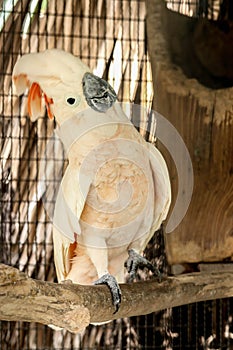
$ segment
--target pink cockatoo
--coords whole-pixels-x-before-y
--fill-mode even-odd
[[[171,190],[169,176],[166,164],[161,154],[155,146],[146,142],[124,113],[113,89],[106,81],[94,75],[80,59],[62,50],[53,49],[42,52],[24,55],[17,62],[13,71],[13,80],[17,94],[21,96],[28,88],[28,111],[32,121],[43,115],[45,105],[49,119],[55,117],[58,127],[57,132],[64,144],[68,155],[68,165],[60,185],[55,207],[53,222],[54,257],[58,281],[70,280],[74,283],[85,284],[107,284],[111,292],[116,313],[122,300],[119,284],[124,282],[125,266],[129,272],[131,281],[135,277],[137,269],[143,265],[154,271],[153,266],[141,255],[149,240],[167,217],[171,200]]]

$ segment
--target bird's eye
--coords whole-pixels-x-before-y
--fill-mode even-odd
[[[66,100],[69,105],[74,105],[76,101],[76,99],[72,97],[68,97],[70,98],[66,98],[68,99]]]
[[[66,98],[66,103],[70,106],[74,106],[79,103],[80,99],[80,98],[70,96]]]

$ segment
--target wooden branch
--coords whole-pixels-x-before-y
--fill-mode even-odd
[[[114,319],[147,314],[164,309],[200,301],[229,297],[233,296],[233,272],[229,271],[225,272],[218,271],[210,273],[196,273],[167,278],[160,283],[156,280],[121,285],[122,297],[122,303],[120,309],[117,314],[113,314],[114,310],[111,300],[111,295],[107,286],[86,286],[70,284],[59,284],[41,281],[30,278],[25,274],[14,268],[6,265],[0,264],[0,320],[15,321],[38,322],[44,324],[52,324],[56,326],[61,327],[75,333],[81,331],[92,322],[101,322]]]

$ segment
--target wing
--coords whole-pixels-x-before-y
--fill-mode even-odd
[[[171,201],[171,187],[169,175],[168,171],[167,166],[163,157],[157,148],[149,143],[147,144],[150,156],[150,163],[152,172],[155,191],[154,222],[152,229],[153,232],[159,229],[162,223],[166,218],[170,207]]]
[[[141,254],[142,252],[153,235],[154,235],[155,231],[159,229],[161,225],[166,218],[168,214],[171,202],[171,187],[169,175],[168,171],[167,166],[163,157],[157,148],[151,143],[147,143],[149,153],[149,157],[152,174],[154,187],[154,219],[152,224],[151,229],[146,238],[143,242],[138,242],[140,249]]]
[[[56,270],[57,278],[59,283],[65,280],[69,272],[71,267],[70,260],[72,256],[73,250],[75,248],[74,245],[70,239],[65,236],[54,226],[53,229],[53,235],[54,257],[54,261]]]
[[[79,222],[89,190],[91,182],[87,176],[81,186],[78,180],[79,176],[79,169],[72,169],[68,166],[59,189],[56,201],[53,220],[53,233],[54,253],[54,257],[57,275],[59,282],[66,279],[71,267],[71,260],[74,255],[74,250],[76,247],[76,235],[79,235],[81,230]]]

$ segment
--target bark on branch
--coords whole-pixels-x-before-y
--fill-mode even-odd
[[[119,312],[113,315],[114,309],[112,305],[110,292],[106,286],[86,286],[70,284],[58,284],[31,279],[27,275],[12,267],[6,265],[0,264],[0,320],[16,321],[37,322],[44,324],[52,324],[66,329],[72,332],[79,332],[85,328],[90,322],[101,322],[113,319],[146,314],[167,308],[191,303],[206,300],[229,297],[233,297],[233,272],[211,272],[196,273],[167,278],[160,283],[156,280],[121,285],[122,297],[122,303]]]

